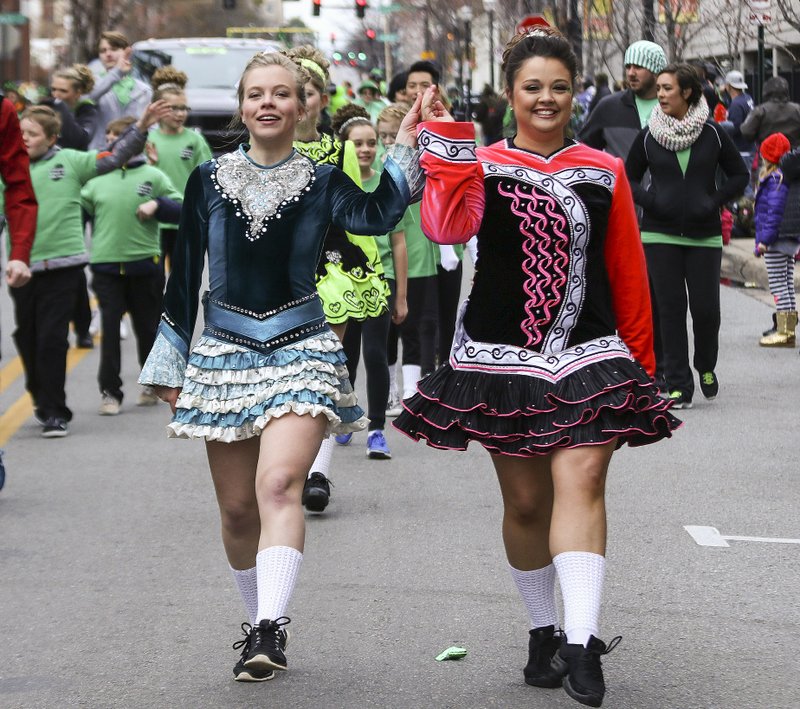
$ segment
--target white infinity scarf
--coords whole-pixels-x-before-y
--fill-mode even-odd
[[[705,97],[701,96],[700,101],[696,104],[690,106],[685,116],[681,119],[677,119],[664,113],[659,104],[654,107],[648,123],[648,127],[655,140],[666,149],[675,152],[687,149],[696,141],[709,115],[709,110]]]

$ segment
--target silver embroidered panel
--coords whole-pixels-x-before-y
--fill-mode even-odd
[[[280,209],[291,202],[297,202],[304,193],[308,192],[315,179],[314,165],[311,161],[297,153],[285,162],[273,168],[257,166],[247,159],[240,150],[222,156],[216,160],[216,167],[211,176],[216,188],[223,198],[237,206],[237,216],[244,215],[248,223],[247,239],[256,241],[267,229],[267,223],[272,219],[281,217]]]

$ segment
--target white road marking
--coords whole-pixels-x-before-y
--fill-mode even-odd
[[[800,544],[800,539],[780,538],[773,538],[742,536],[722,535],[715,527],[707,526],[701,526],[687,525],[683,527],[692,537],[698,545],[702,546],[725,547],[729,547],[728,541],[744,541],[768,543],[795,544]]]

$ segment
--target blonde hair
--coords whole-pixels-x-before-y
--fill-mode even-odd
[[[72,83],[73,90],[77,91],[82,94],[86,94],[90,93],[94,86],[95,82],[93,73],[89,67],[83,64],[73,64],[73,65],[56,71],[53,76],[59,78],[66,79]]]
[[[303,45],[285,50],[283,53],[306,70],[310,78],[310,82],[317,88],[320,93],[325,94],[329,80],[329,71],[330,63],[324,56],[320,50],[310,45]]]
[[[410,110],[410,105],[402,102],[398,102],[385,107],[378,115],[377,122],[397,122],[400,124]]]
[[[758,178],[760,184],[763,180],[767,177],[774,172],[779,169],[779,165],[777,164],[762,158],[762,165],[759,171]],[[782,172],[781,175],[780,180],[782,183],[783,177]]]
[[[60,131],[62,123],[60,115],[48,106],[42,105],[36,105],[28,108],[21,114],[21,119],[29,119],[39,124],[48,138],[57,137]]]

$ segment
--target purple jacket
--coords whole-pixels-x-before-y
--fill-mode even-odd
[[[754,215],[755,223],[755,236],[756,244],[771,245],[777,240],[786,204],[789,189],[783,177],[782,173],[779,168],[770,174],[760,182],[755,199]]]

